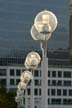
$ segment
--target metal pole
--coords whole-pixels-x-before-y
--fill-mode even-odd
[[[41,43],[42,54],[43,58],[42,56],[41,68],[41,72],[42,82],[41,80],[42,84],[41,82],[42,95],[41,93],[42,97],[42,101],[41,99],[42,105],[41,103],[41,108],[48,108],[48,104],[47,100],[48,100],[47,94],[47,90],[48,82],[47,84],[48,80],[47,82],[48,72],[48,64],[47,51],[47,42],[43,42],[45,43]]]
[[[30,101],[31,99],[30,104],[30,108],[34,108],[34,79],[32,79],[31,82],[31,96]],[[34,71],[32,69],[32,73],[34,77]]]

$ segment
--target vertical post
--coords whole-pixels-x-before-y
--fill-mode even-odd
[[[30,108],[34,108],[34,79],[32,79],[31,82],[31,94],[30,101],[31,99],[30,104]],[[32,73],[34,77],[34,71],[32,69]]]
[[[47,82],[48,72],[48,59],[46,53],[47,53],[46,49],[47,51],[47,43],[43,43],[45,44],[42,43],[42,49],[43,56],[41,64],[41,70],[42,82],[41,80],[42,84],[41,86],[42,92],[42,101],[41,108],[48,108],[48,104],[47,99],[48,99],[47,94],[47,90],[48,82],[47,84],[48,80]]]

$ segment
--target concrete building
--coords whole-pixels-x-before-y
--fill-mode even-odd
[[[72,66],[70,66],[68,59],[66,59],[68,55],[68,52],[62,51],[63,52],[56,51],[55,53],[55,50],[53,54],[53,52],[49,52],[50,56],[49,57],[49,67],[47,75],[48,75],[47,78],[48,82],[48,86],[46,86],[47,90],[47,104],[48,108],[72,108]],[[23,58],[21,59],[15,58],[17,59],[11,58],[10,58],[5,59],[5,62],[3,58],[2,60],[2,64],[0,64],[0,80],[2,83],[2,84],[6,85],[7,90],[9,91],[16,92],[17,88],[17,86],[20,80],[20,76],[21,74],[25,69],[25,67],[23,65],[24,60]],[[33,85],[34,83],[33,88],[34,86],[33,92],[34,104],[35,108],[41,108],[41,88],[42,90],[41,85],[41,67],[39,66],[35,71],[33,75],[34,76]],[[25,89],[24,95],[25,96],[21,97],[21,102],[20,104],[22,108],[32,108],[30,107],[31,103],[31,97],[32,99],[31,94],[31,83],[29,83],[26,90]],[[3,64],[3,62],[5,63],[7,64]],[[63,63],[63,64],[60,63],[64,62]],[[54,59],[51,58],[53,57]],[[22,61],[23,59],[23,63]],[[55,60],[57,61],[54,61]]]
[[[69,9],[70,13],[68,14],[70,14],[69,27],[70,33],[69,31],[70,35],[69,44],[69,49],[70,61],[72,64],[72,0],[70,0],[70,11]]]
[[[56,66],[52,67],[54,66],[49,66],[48,74],[47,78],[48,82],[47,90],[48,88],[48,108],[72,108],[72,67],[61,67],[57,66],[56,68]],[[21,72],[22,72],[26,69],[22,66],[0,66],[0,80],[5,86],[6,84],[7,89],[11,91],[16,91],[17,86],[20,79],[20,76]],[[41,72],[40,68],[39,68],[35,70],[34,75],[34,97],[33,95],[34,100],[34,104],[35,108],[41,108]],[[29,84],[26,91],[25,92],[24,96],[22,98],[21,102],[21,106],[24,108],[30,108],[30,104],[31,98],[30,94],[31,94],[30,84]]]

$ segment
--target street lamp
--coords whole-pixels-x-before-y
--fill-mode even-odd
[[[32,71],[25,70],[27,71],[22,72],[20,78],[21,81],[19,83],[17,89],[18,87],[17,93],[17,97],[16,95],[15,100],[18,104],[18,108],[20,108],[21,95],[22,96],[24,92],[25,89],[26,91],[26,88],[30,80],[32,80],[31,85],[31,105],[30,103],[31,107],[32,108],[34,108],[34,100],[33,95],[34,97],[33,91],[34,93],[33,88],[34,90],[33,84],[34,86],[33,79],[33,73],[34,71],[37,67],[40,62],[41,59],[39,54],[36,52],[29,52],[31,53],[27,54],[27,57],[26,57],[24,65],[25,65],[26,69],[30,69]]]
[[[32,72],[28,71],[24,71],[21,75],[20,78],[23,83],[25,86],[23,88],[25,89],[27,84],[28,84],[29,81],[33,79]]]
[[[36,15],[33,26],[32,26],[31,30],[31,34],[33,39],[36,40],[40,41],[41,44],[39,45],[41,45],[42,55],[41,70],[42,79],[42,83],[41,88],[42,86],[42,101],[41,99],[42,104],[40,105],[42,105],[41,108],[47,108],[47,103],[48,105],[47,99],[48,101],[47,96],[47,89],[48,83],[47,79],[48,73],[48,65],[47,50],[47,42],[51,36],[52,32],[56,29],[57,25],[57,19],[54,13],[50,12],[50,11],[45,10],[43,11],[42,11]]]
[[[41,59],[40,55],[36,52],[32,51],[34,52],[30,52],[27,56],[25,60],[25,64],[24,62],[26,68],[31,70],[31,74],[30,72],[31,76],[35,75],[34,74],[34,71],[38,66],[41,60]],[[31,100],[30,104],[30,108],[34,108],[34,82],[32,79],[31,85],[31,96],[30,100]],[[30,78],[34,79],[33,78],[33,77]]]
[[[22,73],[20,77],[20,81],[21,80],[18,85],[17,90],[17,96],[15,98],[16,103],[17,101],[17,107],[20,108],[20,105],[22,97],[24,93],[24,89],[25,90],[27,86],[29,81],[33,79],[32,73],[29,71],[26,71],[22,72]]]
[[[32,69],[32,70],[36,68],[37,68],[38,64],[39,64],[41,59],[39,54],[36,52],[30,52],[27,56],[25,62],[25,67],[28,69]]]

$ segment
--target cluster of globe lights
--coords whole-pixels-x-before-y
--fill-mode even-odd
[[[36,52],[30,52],[27,56],[24,64],[26,68],[26,69],[30,69],[31,71],[27,70],[21,73],[20,80],[20,81],[17,88],[17,96],[15,97],[15,101],[18,102],[20,102],[22,96],[24,92],[24,91],[26,88],[30,80],[33,80],[32,70],[33,72],[33,70],[37,68],[38,64],[39,64],[41,59],[39,54]]]
[[[40,12],[39,12],[35,18],[34,23],[32,26],[31,30],[31,34],[33,39],[39,41],[37,40],[42,41],[48,41],[50,39],[52,32],[56,29],[58,21],[57,23],[57,19],[54,13],[53,13],[49,11],[45,10]]]
[[[31,35],[33,39],[38,41],[45,42],[49,40],[53,31],[56,29],[57,25],[57,19],[54,13],[53,13],[49,11],[46,10],[39,12],[35,18],[34,23],[32,26],[31,31]],[[23,93],[27,86],[29,81],[33,79],[33,77],[32,72],[31,72],[27,70],[27,71],[24,71],[21,75],[21,79],[20,77],[21,80],[18,85],[17,95],[15,99],[17,103],[18,102],[20,101],[20,97]],[[24,64],[26,68],[27,69],[32,69],[32,70],[36,69],[41,60],[40,55],[36,52],[30,52],[27,56]]]

